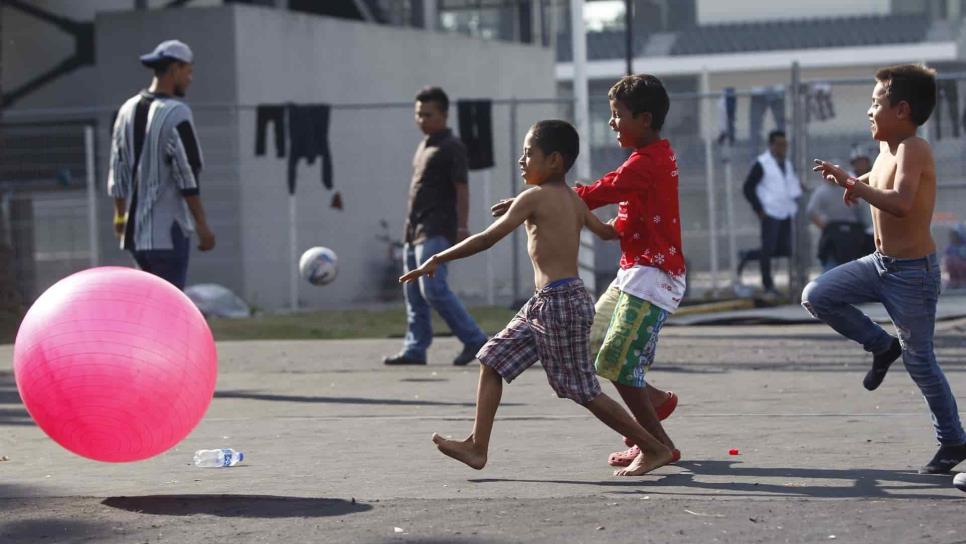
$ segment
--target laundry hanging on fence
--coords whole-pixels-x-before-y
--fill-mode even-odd
[[[760,152],[759,146],[761,142],[763,121],[768,110],[772,112],[776,130],[785,131],[785,90],[783,84],[767,87],[757,87],[752,89],[751,102],[749,112],[750,140],[750,152],[757,156]]]
[[[460,100],[457,105],[460,137],[467,150],[468,166],[469,170],[478,170],[494,167],[492,120],[492,100]]]
[[[259,105],[256,109],[256,133],[255,156],[264,156],[266,152],[266,134],[269,124],[273,124],[276,152],[276,156],[280,158],[285,157],[286,133],[285,117],[286,111],[286,105]]]
[[[945,124],[948,124],[951,129],[953,138],[959,138],[960,134],[960,127],[957,121],[959,107],[958,90],[958,82],[955,80],[937,80],[937,101],[934,111],[934,116],[935,136],[937,141],[943,139],[944,112],[943,114],[944,106],[949,119]]]
[[[295,194],[297,164],[299,160],[304,159],[311,165],[317,158],[321,158],[321,176],[323,185],[328,189],[333,188],[331,154],[328,141],[328,129],[330,113],[330,106],[321,104],[313,105],[288,105],[289,143],[288,172],[288,186],[290,194]]]
[[[832,87],[830,83],[824,82],[809,84],[806,91],[806,122],[815,121],[825,121],[835,118],[834,104],[832,100]]]
[[[733,145],[735,140],[736,96],[734,87],[726,87],[718,103],[719,125],[719,135],[716,141],[719,145],[727,141],[729,145]]]

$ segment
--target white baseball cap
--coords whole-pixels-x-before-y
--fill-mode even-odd
[[[193,62],[193,54],[188,45],[178,40],[168,40],[161,43],[150,53],[141,56],[140,60],[142,64],[148,67],[152,67],[159,62],[166,59],[170,59],[188,63]]]

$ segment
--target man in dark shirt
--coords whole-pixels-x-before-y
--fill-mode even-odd
[[[468,174],[466,149],[447,126],[449,100],[444,91],[437,87],[429,87],[420,91],[416,98],[415,109],[416,123],[425,136],[414,156],[405,233],[404,269],[408,272],[421,266],[429,258],[468,236]],[[407,331],[402,352],[383,359],[386,365],[426,365],[426,354],[433,338],[430,309],[435,309],[465,346],[452,362],[456,365],[467,365],[488,339],[446,283],[447,272],[446,265],[440,265],[433,277],[424,276],[417,282],[406,283],[404,289],[407,308]]]

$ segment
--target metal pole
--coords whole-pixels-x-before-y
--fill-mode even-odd
[[[728,235],[728,264],[733,286],[738,284],[737,269],[737,248],[734,203],[732,148],[730,143],[722,149],[723,160],[722,158],[725,179],[726,201],[726,219]]]
[[[628,76],[633,74],[633,4],[633,0],[625,0],[625,62],[626,66],[625,71]]]
[[[485,268],[485,291],[487,304],[491,306],[494,305],[494,294],[493,283],[494,275],[492,259],[492,253],[489,251],[484,252]],[[484,219],[483,223],[484,229],[489,221],[488,208],[492,202],[491,185],[491,170],[487,169],[482,172],[483,180],[483,200],[484,204],[483,209]]]
[[[799,302],[801,292],[808,280],[808,272],[810,260],[809,250],[810,244],[807,216],[799,206],[792,223],[792,255],[789,262],[789,302],[794,303]],[[793,62],[791,70],[792,129],[793,140],[792,155],[792,163],[797,170],[800,178],[807,173],[805,146],[806,131],[803,103],[801,68],[798,62]],[[803,196],[800,200],[804,200],[807,196]]]
[[[571,12],[573,67],[573,92],[575,101],[574,118],[577,130],[581,134],[579,152],[576,162],[576,174],[579,180],[587,180],[590,176],[589,136],[590,132],[589,121],[589,108],[588,83],[586,69],[586,37],[583,16],[584,0],[571,0]]]
[[[586,67],[586,36],[583,17],[584,0],[570,0],[572,40],[573,68],[574,119],[578,133],[582,135],[579,145],[579,153],[575,163],[577,180],[587,181],[591,178],[589,137],[590,133],[588,83]],[[579,274],[585,285],[591,292],[596,292],[594,263],[593,238],[587,231],[581,233],[581,248],[579,256]]]
[[[86,125],[84,129],[86,178],[87,186],[88,213],[89,259],[90,267],[98,267],[100,250],[97,223],[98,214],[97,207],[94,151],[94,131],[92,126]]]
[[[518,168],[515,154],[518,146],[516,140],[517,112],[517,104],[515,100],[511,100],[509,104],[509,137],[508,141],[509,145],[510,191],[510,196],[515,197],[517,193]],[[511,297],[511,305],[516,303],[520,290],[519,252],[520,248],[519,229],[514,229],[511,235],[511,264],[512,272],[511,276],[512,280],[511,285],[512,292]]]
[[[297,208],[295,194],[289,196],[289,252],[290,256],[289,261],[292,273],[290,275],[290,309],[295,312],[298,308],[298,298],[300,274],[299,267],[299,258],[297,254],[297,221],[296,216]]]
[[[709,107],[710,101],[706,99],[703,102],[703,135],[705,150],[706,189],[708,213],[708,228],[710,259],[710,288],[713,293],[717,291],[718,283],[717,279],[718,273],[718,251],[716,205],[714,178],[711,119],[713,119],[713,109]],[[701,88],[704,93],[709,92],[709,74],[707,68],[704,68],[701,75]]]

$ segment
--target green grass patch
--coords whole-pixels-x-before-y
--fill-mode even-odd
[[[406,330],[406,316],[404,307],[374,310],[357,309],[351,310],[333,310],[292,314],[262,315],[244,319],[210,319],[209,323],[216,340],[319,339],[344,339],[402,337]],[[469,308],[470,313],[485,332],[492,334],[502,329],[516,311],[499,305]],[[444,322],[434,311],[433,316],[433,329],[438,334],[449,334],[449,329]]]

